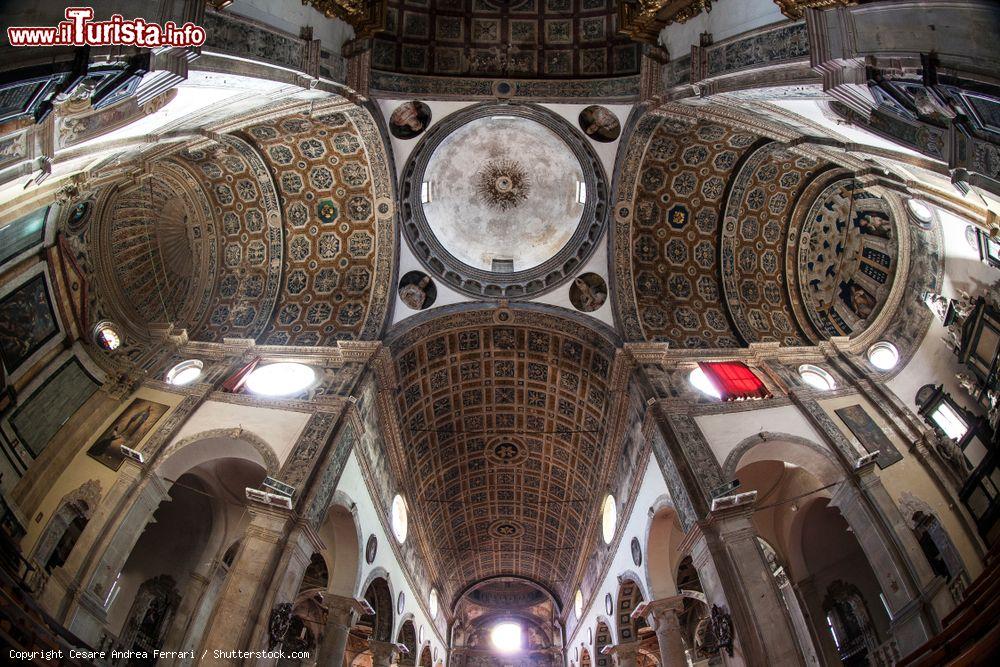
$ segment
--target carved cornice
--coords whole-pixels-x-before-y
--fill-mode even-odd
[[[618,5],[619,32],[639,42],[657,43],[660,31],[667,25],[674,23],[684,23],[704,11],[710,12],[712,8],[712,0],[624,0]]]
[[[803,17],[806,9],[822,9],[838,5],[854,4],[855,0],[774,0],[780,10],[784,15],[794,19],[798,19]]]
[[[359,39],[369,38],[386,27],[386,0],[302,0],[303,4],[310,5],[322,13],[328,18],[339,18],[353,27],[355,31],[355,37]]]

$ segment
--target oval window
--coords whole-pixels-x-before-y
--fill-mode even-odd
[[[258,367],[247,377],[246,386],[253,393],[266,396],[287,396],[299,393],[311,385],[315,379],[315,371],[310,367],[303,364],[291,362],[280,362]]]

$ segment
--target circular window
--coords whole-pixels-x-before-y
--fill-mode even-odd
[[[315,381],[315,371],[310,367],[302,364],[291,362],[280,362],[258,367],[247,377],[246,386],[252,393],[267,396],[288,396],[301,392]]]
[[[189,384],[195,381],[202,375],[203,367],[203,361],[191,359],[183,361],[177,364],[169,370],[166,376],[166,381],[170,384],[177,386],[181,386]]]
[[[924,225],[930,224],[933,220],[933,209],[924,201],[916,199],[908,199],[906,205],[909,212],[916,220]]]
[[[108,321],[104,321],[95,326],[93,334],[94,341],[98,346],[107,351],[113,351],[118,349],[121,345],[122,340],[120,335],[114,325]]]
[[[885,341],[881,341],[874,344],[868,349],[867,356],[870,363],[877,368],[881,370],[889,370],[895,367],[899,360],[899,354],[897,349],[892,343]]]
[[[429,607],[432,619],[436,618],[438,613],[439,607],[438,593],[436,589],[432,589],[430,593],[429,600]]]
[[[405,501],[401,495],[397,494],[392,501],[391,510],[391,527],[394,535],[399,543],[405,542],[408,526],[408,511]]]
[[[701,367],[697,367],[690,373],[689,378],[690,383],[699,391],[709,396],[718,399],[722,397],[719,391],[709,379]]]
[[[511,653],[519,651],[522,647],[523,639],[521,626],[516,623],[510,622],[502,622],[493,627],[490,634],[492,644],[500,653]]]
[[[583,597],[582,592],[578,589],[576,592],[574,599],[574,609],[577,619],[580,620],[582,616],[583,608]]]
[[[798,371],[801,378],[805,383],[814,388],[825,391],[834,389],[836,386],[834,379],[828,372],[816,366],[808,364],[804,364],[799,367]]]
[[[602,506],[602,533],[603,539],[606,544],[610,544],[614,536],[617,523],[617,509],[614,495],[608,494],[605,499]]]

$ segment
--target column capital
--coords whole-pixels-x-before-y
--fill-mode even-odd
[[[345,596],[324,592],[323,597],[323,602],[327,609],[327,624],[334,623],[349,628],[353,623],[356,617],[363,616],[368,610],[365,601]]]
[[[380,641],[378,640],[368,639],[368,646],[372,653],[372,662],[374,667],[390,665],[393,654],[399,650],[399,645],[392,642]]]
[[[605,655],[610,655],[617,659],[628,658],[633,658],[637,655],[640,644],[639,640],[612,645],[608,645],[603,648],[601,652]]]
[[[639,603],[631,614],[632,619],[645,618],[655,632],[663,628],[669,629],[677,627],[679,621],[677,615],[683,611],[684,603],[684,595],[675,595],[648,602]]]

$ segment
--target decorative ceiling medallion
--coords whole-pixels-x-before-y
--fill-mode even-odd
[[[592,255],[603,232],[608,212],[608,185],[601,162],[589,142],[560,116],[537,104],[481,103],[451,114],[428,129],[409,158],[403,172],[403,232],[413,252],[430,275],[455,290],[477,298],[528,299],[549,291],[568,280]],[[514,126],[535,131],[540,139],[559,146],[558,158],[572,167],[570,176],[566,169],[535,171],[532,162],[500,140]],[[434,178],[455,170],[455,159],[468,157],[471,163],[466,169],[477,174],[469,181],[461,173],[446,182]],[[546,195],[549,187],[567,187],[569,203]],[[564,223],[548,233],[544,223],[555,217]],[[484,153],[481,146],[491,143],[498,145],[495,153]],[[507,220],[503,214],[517,209],[518,218]],[[486,244],[480,239],[496,237],[496,243]],[[473,223],[487,230],[495,231],[471,231]],[[479,155],[493,156],[484,166]],[[497,261],[508,259],[513,252],[513,264]],[[535,145],[517,150],[541,150]],[[468,209],[479,208],[474,216]]]
[[[376,536],[373,533],[368,539],[366,544],[365,553],[366,562],[369,564],[373,563],[377,554],[378,544]]]
[[[513,466],[522,463],[528,456],[529,451],[527,446],[522,442],[506,437],[502,437],[494,440],[487,445],[486,456],[489,461],[497,465],[508,466]]]
[[[637,567],[642,565],[642,552],[640,543],[637,537],[633,537],[630,544],[632,558],[634,563]]]
[[[476,189],[481,201],[491,208],[504,212],[516,207],[526,200],[531,188],[531,177],[517,160],[502,158],[487,161],[475,176]]]
[[[490,536],[500,539],[512,539],[517,538],[523,535],[524,529],[522,525],[509,519],[500,519],[492,523],[488,530]]]

